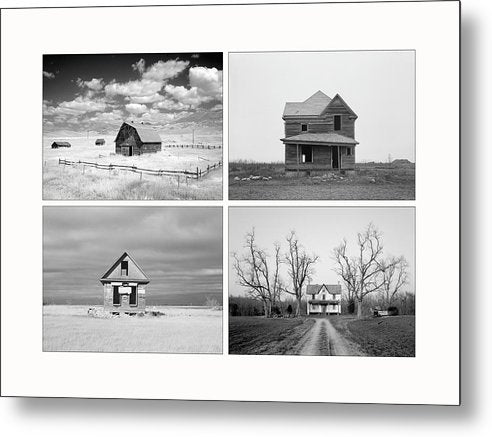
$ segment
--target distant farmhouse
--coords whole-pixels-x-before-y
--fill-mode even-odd
[[[113,264],[100,280],[104,288],[104,310],[113,314],[118,314],[122,313],[129,314],[135,314],[141,312],[145,312],[145,285],[149,283],[149,279],[131,256],[125,251],[122,256]]]
[[[54,141],[51,146],[52,149],[63,147],[71,147],[71,144],[69,142],[59,141]]]
[[[332,170],[355,170],[355,147],[358,143],[355,139],[355,131],[354,126],[357,116],[338,93],[332,100],[324,92],[318,91],[303,102],[286,102],[283,117],[285,125],[285,138],[281,139],[285,146],[285,171],[300,171],[310,174]]]
[[[101,145],[105,145],[105,139],[99,138],[100,139],[96,139],[95,144],[97,146]]]
[[[147,126],[130,122],[124,122],[121,126],[119,131],[115,140],[115,150],[116,154],[120,154],[128,156],[140,155],[146,153],[153,153],[161,151],[162,143],[160,136],[155,130]]]
[[[325,315],[341,315],[341,285],[325,285],[309,284],[306,292],[309,296],[307,304],[307,314],[310,315],[318,314]]]

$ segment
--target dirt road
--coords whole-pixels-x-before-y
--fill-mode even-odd
[[[333,327],[328,318],[318,319],[314,319],[315,323],[311,329],[306,334],[295,348],[295,353],[299,355],[321,355],[344,356],[360,356],[364,355],[357,346],[341,336],[339,332]]]

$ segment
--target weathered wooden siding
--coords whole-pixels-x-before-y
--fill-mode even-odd
[[[113,284],[104,284],[104,310],[112,312],[140,312],[145,311],[146,306],[145,293],[145,286],[141,284],[137,286],[137,306],[130,305],[129,300],[129,295],[120,295],[120,305],[113,305]]]
[[[347,147],[342,147],[341,162],[342,162],[341,167],[341,168],[346,170],[355,169],[355,155],[356,147],[352,147],[352,155],[347,155]]]
[[[299,144],[299,169],[303,171],[318,170],[332,170],[332,165],[331,146],[312,146],[313,154],[313,162],[307,163],[301,163],[301,154],[302,146]],[[352,155],[348,156],[347,153],[347,147],[341,145],[340,156],[341,160],[340,165],[340,169],[346,170],[355,169],[355,147],[352,148]],[[296,145],[286,144],[285,147],[285,166],[286,170],[297,170],[297,166]]]

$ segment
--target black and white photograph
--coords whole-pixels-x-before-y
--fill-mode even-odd
[[[348,207],[342,208],[330,207],[292,208],[284,207],[233,207],[229,213],[229,242],[230,256],[229,279],[229,353],[241,355],[301,355],[403,357],[415,357],[415,210],[409,207]]]
[[[269,52],[257,53],[230,53],[229,58],[229,199],[241,200],[415,200],[415,51],[402,51]]]
[[[222,210],[216,207],[63,207],[44,207],[43,260],[43,350],[62,352],[149,352],[172,353],[208,353],[217,354],[222,352]]]
[[[43,199],[50,200],[222,200],[222,53],[207,53],[131,54],[43,55]]]

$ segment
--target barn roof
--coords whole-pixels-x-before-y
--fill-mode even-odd
[[[122,126],[125,124],[129,125],[136,129],[141,141],[144,143],[161,143],[162,141],[157,131],[150,127],[140,124],[129,122],[124,122]]]
[[[128,252],[124,252],[116,261],[106,272],[100,279],[102,283],[113,281],[138,282],[141,283],[148,283],[149,279],[133,258],[131,256]],[[129,264],[128,275],[124,277],[117,273],[117,268],[120,264],[126,258],[132,262]]]
[[[321,91],[317,91],[316,93],[303,102],[286,102],[283,117],[296,116],[316,116],[320,115],[331,101],[330,97],[329,97]]]
[[[102,142],[106,141],[102,138],[98,138],[97,140],[96,138],[96,143],[98,142]]]
[[[55,141],[51,144],[55,144],[65,146],[70,146],[70,143],[65,141]]]
[[[301,134],[281,139],[284,143],[319,143],[319,145],[344,144],[353,145],[359,144],[355,139],[342,135],[335,133],[303,133]]]
[[[324,287],[327,291],[328,292],[332,294],[340,294],[342,290],[341,289],[341,285],[339,284],[335,285],[323,284],[308,284],[306,293],[311,295],[318,294],[321,290]]]

